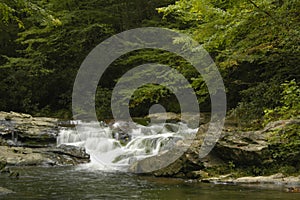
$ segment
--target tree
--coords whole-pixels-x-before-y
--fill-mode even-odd
[[[145,0],[141,1],[123,1],[117,0],[107,1],[83,0],[85,1],[71,0],[64,1],[52,0],[37,0],[25,1],[20,0],[16,1],[6,1],[0,6],[6,5],[11,8],[10,13],[4,16],[11,16],[1,26],[1,28],[14,27],[15,31],[10,28],[6,31],[11,34],[9,43],[3,44],[5,50],[1,51],[2,58],[1,67],[3,71],[0,76],[1,80],[1,85],[0,90],[2,94],[1,105],[1,110],[12,110],[26,112],[33,114],[53,115],[56,112],[64,112],[71,113],[71,96],[73,83],[78,69],[87,54],[97,45],[102,41],[112,35],[127,29],[138,27],[143,23],[147,24],[156,23],[156,18],[159,14],[155,11],[156,5],[162,6],[166,5],[167,0],[150,2]],[[19,29],[15,27],[19,21],[22,25]],[[107,88],[102,88],[102,91],[107,91]],[[108,78],[106,82],[113,81]],[[22,10],[26,10],[25,15]],[[116,73],[120,69],[115,69]],[[104,95],[99,95],[100,99]],[[107,110],[103,113],[109,113]],[[11,50],[7,51],[10,46]]]
[[[264,108],[274,108],[280,104],[280,89],[279,85],[285,81],[295,79],[299,82],[300,68],[298,67],[299,61],[299,17],[298,13],[300,6],[299,1],[290,0],[286,1],[270,0],[257,1],[249,0],[236,0],[232,1],[210,0],[206,1],[202,0],[181,0],[172,5],[158,9],[158,11],[164,14],[164,18],[172,23],[178,20],[177,28],[191,35],[202,44],[214,59],[223,75],[224,81],[227,89],[229,109],[237,106],[242,111],[237,113],[241,113],[239,117],[249,120],[262,117]],[[259,92],[261,92],[261,95],[253,95]]]

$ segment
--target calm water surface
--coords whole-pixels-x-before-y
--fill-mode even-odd
[[[271,186],[263,185],[252,186],[222,185],[199,183],[191,181],[176,179],[158,178],[134,175],[123,173],[112,173],[97,171],[80,170],[74,167],[25,167],[13,169],[20,172],[20,179],[11,178],[6,174],[0,174],[0,186],[14,191],[14,193],[4,195],[0,195],[0,199],[169,199],[173,200],[178,199],[224,200],[225,199],[247,199],[268,200],[281,199],[285,200],[300,199],[300,193],[287,193],[283,191],[284,187],[276,185]]]

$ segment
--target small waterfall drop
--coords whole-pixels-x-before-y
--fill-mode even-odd
[[[84,131],[79,134],[75,128],[65,128],[61,129],[57,138],[57,144],[59,145],[64,144],[84,147],[90,156],[91,161],[88,165],[88,168],[92,168],[100,170],[115,171],[127,171],[132,164],[137,161],[149,157],[158,155],[171,149],[175,146],[178,141],[182,141],[194,135],[198,129],[193,129],[182,123],[175,124],[169,123],[159,123],[148,126],[143,126],[138,124],[121,121],[120,122],[116,122],[108,126],[104,123],[100,123],[100,130],[97,122],[87,122],[75,121],[72,123],[80,123],[81,127],[84,127]]]

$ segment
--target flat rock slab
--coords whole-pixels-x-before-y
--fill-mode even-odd
[[[252,177],[252,176],[236,178],[232,178],[230,174],[228,175],[223,175],[218,177],[214,177],[203,179],[200,180],[203,182],[220,183],[249,184],[269,184],[288,185],[300,185],[300,176],[297,177],[293,176],[286,176],[281,173],[277,173],[269,176],[258,176]]]
[[[0,159],[2,160],[6,160],[7,165],[40,165],[44,164],[51,163],[51,160],[48,158],[44,156],[39,152],[35,152],[34,150],[30,148],[16,147],[0,146]]]
[[[16,146],[34,146],[38,147],[43,146],[49,146],[49,144],[56,143],[56,137],[59,131],[58,126],[58,119],[53,118],[39,117],[32,117],[31,115],[13,112],[0,112],[0,137],[6,141],[7,145]]]
[[[85,163],[89,162],[89,155],[85,153],[84,149],[77,147],[69,146],[65,145],[60,148],[34,148],[16,147],[0,146],[0,161],[4,161],[8,166],[14,166],[43,165],[76,165],[81,163]]]

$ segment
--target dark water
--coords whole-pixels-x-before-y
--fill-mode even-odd
[[[274,186],[258,185],[254,186],[220,185],[201,183],[177,179],[157,178],[121,173],[95,172],[96,171],[79,170],[73,167],[55,167],[51,168],[35,167],[13,168],[21,173],[18,179],[9,177],[7,174],[0,174],[0,186],[14,191],[14,193],[4,195],[0,195],[0,199],[173,199],[199,199],[203,200],[246,199],[262,199],[267,200],[282,199],[287,200],[296,199],[300,199],[300,194],[284,192],[283,186]]]

